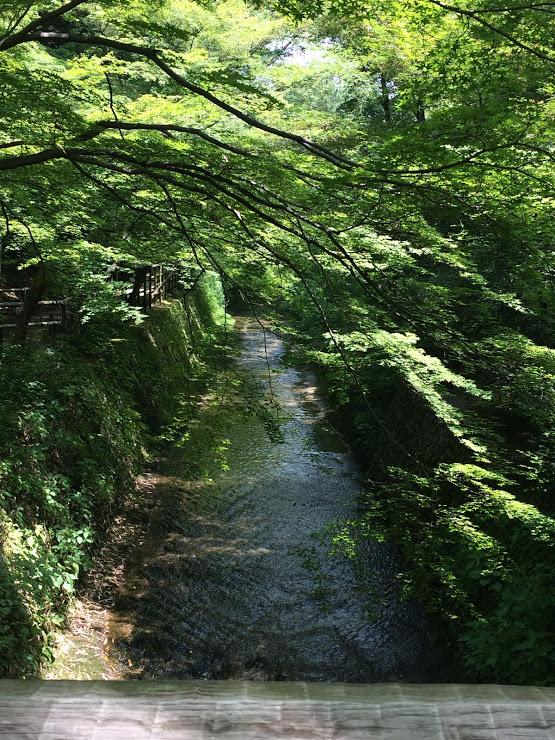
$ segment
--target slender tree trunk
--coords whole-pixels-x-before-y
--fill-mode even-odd
[[[44,272],[41,265],[39,270],[25,296],[20,314],[18,315],[13,337],[13,344],[24,345],[26,340],[28,327],[32,317],[36,310],[45,288]]]
[[[134,306],[138,305],[138,301],[141,288],[142,288],[149,270],[149,266],[139,268],[135,271],[134,280],[132,291],[129,296],[128,301],[130,305]]]
[[[382,95],[381,105],[382,105],[384,112],[386,121],[391,121],[391,108],[389,94],[389,89],[387,83],[387,79],[383,73],[380,76],[381,89]]]

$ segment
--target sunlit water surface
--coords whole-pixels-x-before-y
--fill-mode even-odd
[[[221,470],[221,461],[212,461],[207,478],[191,476],[191,456],[199,454],[199,443],[185,446],[173,455],[164,474],[153,480],[161,499],[148,543],[136,552],[112,624],[114,651],[125,677],[159,679],[230,679],[370,682],[439,680],[437,661],[418,608],[399,600],[397,586],[398,563],[390,546],[373,542],[365,548],[363,564],[367,572],[362,581],[350,559],[326,556],[331,543],[315,535],[330,522],[356,516],[361,471],[337,433],[326,425],[324,408],[311,373],[281,366],[284,344],[271,333],[263,331],[253,318],[237,317],[243,352],[232,364],[229,377],[253,378],[278,401],[283,442],[272,441],[259,417],[238,413],[233,403],[212,404],[201,415],[196,434],[210,442],[210,428],[222,430],[229,441],[226,458],[229,469]]]

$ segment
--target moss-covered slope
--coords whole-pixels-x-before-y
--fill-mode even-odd
[[[217,280],[209,275],[184,299],[178,298],[155,307],[140,327],[97,320],[83,327],[78,334],[39,350],[4,346],[0,366],[0,405],[2,412],[0,435],[0,678],[32,675],[51,655],[52,633],[64,620],[67,607],[109,524],[127,496],[134,494],[134,479],[159,437],[186,423],[196,408],[191,401],[192,385],[201,375],[221,319],[222,298]]]

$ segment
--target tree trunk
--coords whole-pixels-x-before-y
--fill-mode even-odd
[[[134,278],[134,282],[131,294],[130,294],[128,299],[128,303],[133,306],[138,306],[139,300],[138,302],[140,291],[143,286],[146,277],[150,268],[149,266],[138,268],[135,272]]]
[[[381,105],[382,105],[384,112],[386,121],[391,121],[391,108],[389,94],[389,89],[387,85],[387,80],[383,72],[380,76],[381,89],[382,95]]]
[[[42,265],[26,293],[21,311],[18,315],[13,337],[13,344],[24,345],[26,341],[28,326],[42,296],[45,286],[44,274]]]

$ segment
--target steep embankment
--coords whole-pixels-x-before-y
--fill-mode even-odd
[[[117,325],[108,319],[91,321],[75,336],[39,350],[4,346],[0,366],[0,405],[3,413],[0,434],[0,678],[32,675],[52,654],[53,631],[63,623],[69,603],[112,521],[135,488],[135,478],[158,437],[186,423],[196,409],[190,399],[192,377],[202,377],[203,362],[212,350],[223,303],[215,277],[205,277],[185,299],[175,299],[155,308],[141,326]]]
[[[355,374],[348,371],[336,352],[309,349],[304,358],[312,361],[326,383],[329,400],[338,413],[336,420],[357,450],[367,470],[367,495],[362,497],[359,516],[341,524],[329,535],[335,546],[356,550],[369,540],[384,539],[398,546],[404,562],[405,591],[425,606],[446,658],[452,663],[454,678],[465,681],[549,685],[554,679],[555,654],[553,647],[552,617],[555,600],[552,576],[554,561],[555,520],[549,494],[553,487],[553,466],[540,465],[550,430],[528,421],[514,410],[508,424],[496,407],[495,386],[491,385],[493,404],[441,385],[433,396],[426,375],[406,377],[376,350],[364,354]],[[465,438],[468,429],[477,430],[474,449]],[[517,401],[522,399],[519,387],[512,389]]]

